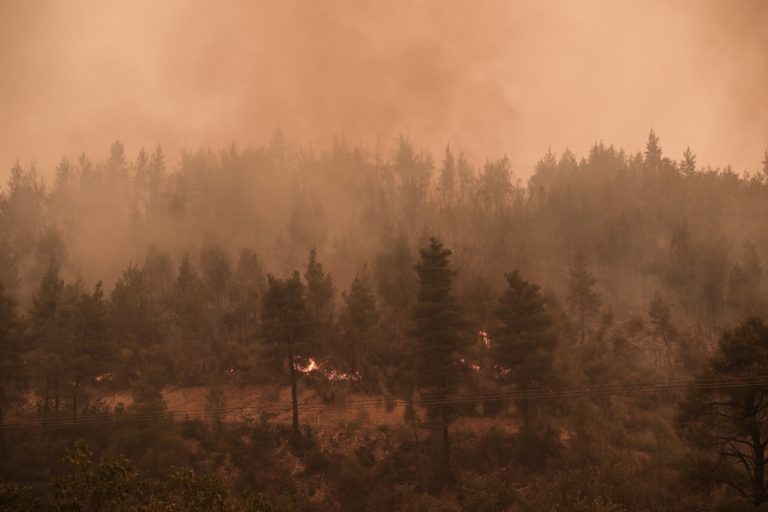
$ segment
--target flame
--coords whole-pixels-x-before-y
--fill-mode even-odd
[[[314,358],[309,358],[309,362],[307,366],[303,367],[297,364],[297,368],[300,372],[305,373],[309,373],[318,369],[319,369],[319,365],[318,364]]]
[[[491,341],[489,336],[485,330],[481,329],[480,329],[478,333],[479,336],[483,342],[484,346],[486,349],[490,348]]]
[[[109,372],[95,377],[95,381],[98,382],[111,381],[113,376],[113,372]]]
[[[363,377],[357,372],[349,373],[333,368],[328,365],[321,365],[313,358],[309,358],[309,363],[305,366],[297,365],[297,369],[304,374],[308,374],[315,371],[320,372],[324,377],[330,381],[358,381]]]
[[[476,371],[480,371],[480,365],[474,362],[468,362],[463,358],[458,359],[458,364],[464,365],[469,367],[471,370]]]

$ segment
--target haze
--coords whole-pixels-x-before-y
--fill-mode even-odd
[[[0,511],[371,512],[726,512],[768,509],[768,0],[677,1],[239,0],[0,0]]]
[[[48,176],[62,155],[103,157],[113,139],[123,140],[129,152],[162,144],[174,162],[181,147],[263,144],[278,126],[294,143],[321,148],[336,136],[371,147],[390,147],[400,131],[436,154],[448,143],[477,160],[509,155],[516,177],[528,177],[536,160],[550,147],[559,152],[568,147],[581,154],[597,139],[638,151],[651,127],[661,136],[666,154],[678,159],[688,144],[707,164],[757,171],[768,139],[768,4],[760,1],[623,2],[594,0],[575,2],[523,2],[515,1],[325,2],[147,1],[116,2],[0,0],[0,178],[5,179],[14,161],[37,162],[40,171]]]

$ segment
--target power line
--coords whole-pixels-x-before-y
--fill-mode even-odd
[[[571,386],[525,390],[512,390],[484,393],[473,393],[442,395],[424,395],[419,400],[391,399],[383,397],[349,400],[335,403],[315,402],[299,404],[300,413],[304,413],[330,410],[363,409],[404,406],[412,403],[421,406],[449,405],[510,400],[533,400],[633,394],[693,390],[710,390],[768,386],[768,375],[691,381],[654,382],[596,386]],[[91,425],[95,424],[149,421],[203,419],[229,416],[239,413],[243,416],[286,413],[292,410],[291,402],[267,405],[196,409],[155,412],[129,412],[30,418],[11,421],[2,425],[3,430],[31,426],[51,427]]]

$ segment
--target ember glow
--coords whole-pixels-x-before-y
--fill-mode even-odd
[[[491,342],[490,338],[485,330],[481,329],[478,334],[482,341],[485,349],[491,348],[490,347]]]
[[[297,365],[297,368],[301,373],[308,374],[315,372],[320,374],[330,381],[359,381],[362,376],[358,373],[348,373],[335,368],[326,363],[322,365],[314,358],[309,358],[308,363],[306,366]]]
[[[305,373],[309,373],[318,369],[320,367],[319,366],[314,358],[309,358],[309,363],[305,366],[303,367],[297,364],[297,368],[300,372]]]

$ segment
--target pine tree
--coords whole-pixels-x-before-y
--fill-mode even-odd
[[[322,328],[326,327],[332,321],[334,288],[331,274],[325,272],[322,265],[317,259],[317,252],[313,247],[310,251],[304,277],[307,283],[307,301],[316,322]]]
[[[254,251],[247,248],[241,250],[231,289],[231,301],[233,305],[233,318],[240,342],[250,341],[255,334],[258,326],[258,315],[260,304],[266,285],[266,280],[262,264]]]
[[[177,276],[174,285],[174,293],[170,294],[169,308],[175,335],[172,339],[181,343],[178,347],[180,357],[179,362],[186,362],[187,372],[189,377],[195,378],[201,366],[205,368],[209,366],[211,361],[217,361],[216,354],[218,347],[215,331],[215,326],[210,325],[206,313],[206,292],[205,287],[192,265],[189,258],[185,255],[180,262]]]
[[[376,301],[366,267],[357,273],[348,292],[343,293],[344,307],[340,319],[340,323],[342,335],[342,346],[347,364],[354,373],[360,369],[362,359],[366,356],[370,357],[372,349],[371,338],[375,336],[375,332],[379,319],[379,313],[376,306]]]
[[[63,372],[63,352],[67,334],[67,329],[65,299],[65,284],[59,275],[59,266],[53,259],[49,264],[48,268],[33,299],[29,316],[31,323],[31,336],[34,348],[34,364],[39,387],[38,391],[42,397],[42,405],[43,413],[49,413],[52,397],[55,411],[59,411],[60,385],[60,377]]]
[[[685,175],[690,176],[694,175],[696,172],[696,157],[691,150],[689,146],[683,154],[684,158],[680,165],[681,170]]]
[[[741,387],[714,387],[693,385],[679,409],[678,426],[684,438],[697,447],[718,457],[724,465],[731,466],[729,470],[716,471],[712,474],[713,478],[720,480],[756,507],[768,501],[768,484],[766,478],[768,467],[765,451],[768,444],[768,403],[765,399],[765,387],[760,385]],[[742,322],[737,328],[723,333],[716,353],[696,380],[705,383],[717,380],[757,378],[764,377],[768,371],[768,326],[761,320],[753,318]]]
[[[602,302],[599,293],[594,289],[597,281],[589,269],[583,251],[579,249],[576,253],[574,259],[569,268],[569,280],[568,284],[570,304],[577,314],[580,336],[580,345],[583,350],[585,344],[586,332],[586,322],[589,316],[597,311]]]
[[[651,129],[646,146],[645,155],[645,163],[650,167],[656,167],[661,163],[662,155],[662,150],[659,144],[659,139],[656,135],[653,129]]]
[[[552,330],[552,322],[545,308],[545,299],[540,295],[540,286],[524,281],[517,270],[505,275],[508,287],[501,296],[495,313],[500,325],[491,332],[492,343],[491,348],[494,361],[510,371],[506,379],[514,385],[517,390],[524,391],[550,385],[557,381],[553,368],[554,353],[557,341]],[[524,429],[528,431],[529,425],[530,400],[518,400],[518,409],[522,412]]]
[[[298,437],[299,433],[299,416],[297,386],[298,381],[297,364],[297,357],[307,355],[308,341],[308,335],[311,331],[311,319],[305,297],[305,288],[297,271],[290,279],[280,279],[268,274],[268,285],[262,303],[262,334],[264,342],[279,357],[286,358],[290,377],[292,405],[292,426],[294,435]]]
[[[101,282],[97,282],[92,293],[80,293],[75,308],[75,315],[73,321],[73,328],[72,345],[69,351],[69,366],[74,380],[72,394],[72,408],[73,416],[78,415],[78,405],[83,382],[109,371],[109,365],[113,358],[115,347],[108,342],[106,332],[107,307]]]
[[[452,282],[456,273],[450,267],[451,251],[444,248],[439,240],[432,236],[428,246],[420,250],[420,260],[415,267],[418,277],[419,286],[416,303],[412,306],[410,333],[414,342],[413,351],[416,385],[428,396],[439,399],[454,393],[464,378],[465,372],[459,360],[472,340],[465,332],[467,327],[461,309],[452,293]],[[442,432],[443,448],[446,464],[450,463],[449,425],[455,413],[455,409],[445,402],[428,406],[428,411],[432,417],[439,420]]]
[[[20,356],[21,348],[21,327],[19,323],[16,308],[16,301],[9,295],[0,281],[0,458],[5,454],[5,439],[4,416],[5,410],[14,402],[22,398],[22,386],[24,378]]]
[[[200,255],[201,271],[204,282],[209,295],[214,303],[216,332],[219,337],[223,337],[225,333],[225,329],[224,320],[228,285],[232,276],[232,270],[230,261],[228,256],[221,246],[217,245],[206,245],[201,250]]]
[[[762,162],[761,162],[763,166],[762,168],[762,172],[764,179],[768,179],[768,150],[767,148],[764,152],[764,158]]]
[[[686,310],[688,310],[691,297],[695,293],[693,289],[700,258],[687,223],[674,227],[670,240],[666,279],[669,285],[677,294]]]
[[[398,236],[385,241],[381,250],[377,256],[375,268],[376,287],[381,301],[385,326],[389,334],[393,337],[397,337],[401,331],[401,326],[406,322],[408,311],[412,304],[416,291],[416,283],[411,270],[413,256],[407,236],[402,231]]]
[[[728,304],[732,310],[734,316],[740,319],[758,314],[762,300],[760,294],[763,277],[762,265],[755,245],[747,241],[744,247],[739,261],[734,264],[729,278],[727,300]]]
[[[135,350],[144,349],[159,341],[156,329],[152,322],[152,315],[150,311],[150,298],[142,270],[132,262],[124,271],[111,291],[109,305],[110,324],[112,337],[121,344],[130,347]]]
[[[677,333],[673,323],[670,309],[663,300],[660,292],[656,291],[650,303],[648,314],[650,317],[657,335],[661,338],[665,348],[667,367],[669,374],[669,379],[672,379],[674,352],[674,345],[677,341]]]
[[[456,192],[457,175],[456,170],[456,162],[449,146],[445,150],[445,154],[440,172],[440,189],[441,199],[443,207],[449,208],[454,205],[454,199]]]

